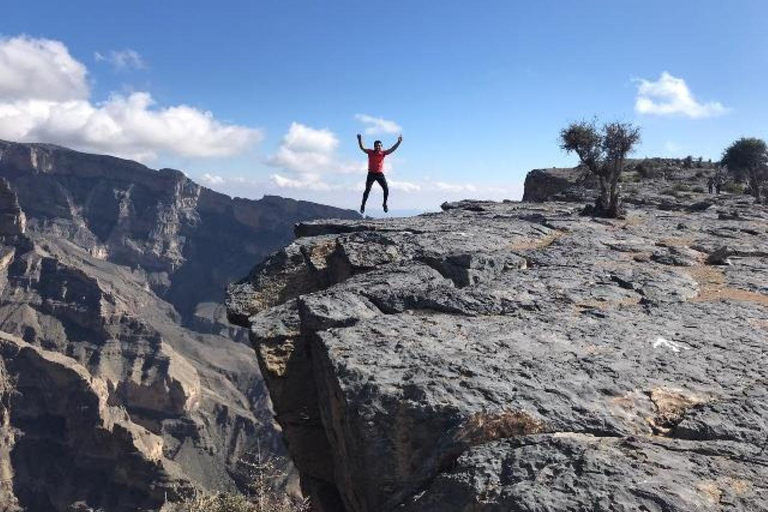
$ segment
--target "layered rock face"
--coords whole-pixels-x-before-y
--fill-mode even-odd
[[[0,176],[8,180],[34,230],[65,238],[90,252],[94,257],[145,271],[153,291],[176,308],[186,320],[191,319],[199,303],[221,302],[224,290],[231,280],[243,276],[253,263],[292,240],[293,224],[301,220],[330,217],[355,218],[360,216],[353,212],[317,204],[269,196],[257,201],[229,197],[196,184],[179,171],[171,169],[152,170],[138,163],[108,156],[87,154],[45,144],[20,144],[0,141]]]
[[[233,200],[194,184],[177,171],[153,171],[138,164],[109,157],[87,155],[52,146],[0,143],[0,186],[0,329],[23,340],[4,351],[6,383],[3,388],[2,490],[28,512],[64,511],[77,502],[107,511],[153,510],[192,485],[213,489],[231,489],[246,483],[240,459],[257,445],[267,454],[283,454],[252,348],[242,342],[244,330],[227,325],[221,305],[224,284],[250,265],[246,260],[271,252],[291,236],[292,222],[322,215],[355,217],[354,213],[272,197],[261,201]],[[33,353],[57,363],[28,366]],[[132,438],[151,439],[151,449],[143,450]],[[91,386],[94,390],[66,391],[74,386]]]
[[[1,452],[0,473],[3,477],[0,500],[6,510],[65,510],[74,504],[81,503],[108,510],[144,510],[157,509],[169,495],[173,496],[184,490],[178,469],[164,459],[162,438],[133,423],[124,409],[109,405],[110,395],[107,381],[93,377],[88,370],[68,357],[32,346],[18,338],[0,332],[0,418]]]
[[[768,510],[768,364],[768,210],[741,196],[693,194],[666,201],[652,191],[621,221],[579,216],[583,203],[510,203],[464,202],[444,205],[444,212],[411,218],[374,221],[318,221],[299,224],[296,241],[255,267],[246,279],[230,287],[227,303],[231,320],[248,327],[289,451],[318,510],[355,512],[414,511],[673,511]]]

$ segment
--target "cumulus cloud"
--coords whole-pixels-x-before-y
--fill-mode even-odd
[[[85,99],[89,96],[86,67],[71,56],[62,42],[20,36],[20,37],[0,39],[0,99],[4,102],[27,99],[58,101]]]
[[[281,188],[323,191],[339,188],[330,185],[324,182],[319,174],[303,173],[294,178],[286,177],[279,174],[272,174],[270,177],[270,181],[276,186]]]
[[[117,51],[113,50],[107,53],[106,55],[99,52],[94,52],[94,58],[96,62],[107,62],[112,65],[114,69],[118,71],[131,70],[142,70],[148,68],[140,54],[134,50],[130,49]]]
[[[276,152],[265,160],[268,165],[279,168],[289,174],[276,173],[270,176],[271,184],[281,188],[316,190],[333,190],[349,187],[338,179],[345,174],[362,174],[366,168],[364,162],[340,159],[336,153],[339,143],[338,137],[330,130],[313,128],[293,121]]]
[[[477,192],[477,187],[472,184],[456,184],[441,182],[435,182],[434,185],[437,190],[451,192]]]
[[[356,114],[355,118],[366,126],[365,133],[369,135],[386,134],[393,134],[400,133],[403,129],[393,121],[364,114]]]
[[[718,102],[701,103],[696,99],[686,83],[682,78],[677,78],[664,70],[656,82],[643,79],[637,80],[638,86],[638,94],[635,105],[635,111],[641,114],[664,115],[679,115],[695,119],[716,116],[726,113],[728,109]]]
[[[162,153],[191,157],[230,156],[245,151],[263,138],[262,130],[220,122],[209,112],[185,105],[158,107],[148,92],[136,92],[128,95],[114,94],[101,104],[90,101],[86,67],[70,56],[65,45],[61,42],[23,37],[0,39],[0,138],[22,141],[40,141],[56,143],[82,150],[107,153],[144,161],[152,160]]]
[[[209,173],[205,173],[201,178],[202,181],[207,184],[213,186],[220,185],[224,184],[226,180],[222,176],[216,175],[212,175]]]
[[[266,160],[269,165],[286,169],[290,171],[300,173],[315,172],[332,169],[335,160],[334,152],[339,142],[337,136],[327,129],[316,129],[294,122],[289,129],[276,153]]]
[[[294,122],[282,140],[276,152],[267,159],[267,164],[282,170],[270,175],[271,186],[296,192],[335,192],[345,194],[362,191],[365,183],[364,177],[367,167],[364,157],[359,161],[345,161],[337,156],[336,151],[339,145],[338,137],[332,132],[326,129],[318,129]],[[464,183],[458,184],[438,181],[424,180],[417,182],[398,179],[391,176],[392,170],[391,161],[385,161],[384,168],[389,188],[393,191],[405,193],[413,197],[419,194],[474,194],[480,191],[476,185]]]
[[[387,179],[389,189],[397,190],[405,192],[417,192],[422,190],[422,186],[418,184],[411,182]]]

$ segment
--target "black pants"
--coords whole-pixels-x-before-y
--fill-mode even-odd
[[[362,204],[365,205],[367,201],[370,191],[374,182],[378,182],[383,190],[383,203],[386,204],[388,199],[388,194],[389,194],[387,182],[385,177],[383,173],[379,173],[369,172],[367,176],[365,190],[363,196]]]

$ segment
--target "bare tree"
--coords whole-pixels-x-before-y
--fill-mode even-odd
[[[596,120],[572,123],[560,132],[560,146],[564,151],[576,153],[581,162],[590,172],[598,177],[600,190],[599,195],[594,207],[594,214],[614,218],[620,216],[619,178],[625,167],[627,156],[640,141],[640,128],[629,123],[613,122],[604,124],[601,131],[597,127]]]

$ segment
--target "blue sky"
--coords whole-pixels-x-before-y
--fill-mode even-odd
[[[630,121],[643,127],[643,142],[635,156],[700,156],[716,159],[730,142],[741,136],[765,137],[768,3],[761,1],[479,1],[365,3],[348,1],[155,2],[83,1],[72,2],[24,0],[6,3],[0,28],[0,137],[15,140],[43,140],[81,149],[136,158],[153,167],[176,167],[207,186],[234,195],[256,198],[268,193],[356,208],[365,174],[365,156],[356,148],[355,133],[363,133],[369,146],[376,137],[390,145],[401,131],[405,142],[388,160],[387,177],[392,183],[391,209],[431,210],[443,201],[467,197],[519,199],[526,171],[538,167],[573,165],[576,159],[559,151],[556,135],[568,122],[597,115],[602,119]],[[360,120],[370,118],[388,121],[390,125]]]

